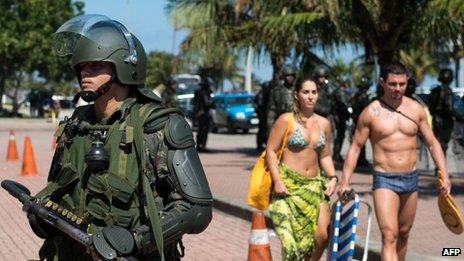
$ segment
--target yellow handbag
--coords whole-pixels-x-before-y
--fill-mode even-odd
[[[270,201],[270,197],[272,185],[272,179],[269,171],[266,165],[266,151],[264,150],[260,155],[253,168],[251,172],[249,188],[247,198],[247,204],[252,207],[256,208],[260,210],[265,210],[269,205]],[[281,146],[277,152],[277,157],[280,162],[283,151],[285,147],[288,136],[292,127],[293,119],[293,114],[288,112],[288,123]]]
[[[462,234],[464,230],[463,223],[463,219],[460,211],[457,205],[451,195],[440,193],[438,197],[438,205],[440,213],[442,217],[443,221],[450,231],[456,234]],[[441,185],[443,183],[443,179],[442,175],[440,171],[438,171],[438,181]]]

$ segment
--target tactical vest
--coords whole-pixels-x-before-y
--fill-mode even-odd
[[[52,201],[57,203],[66,213],[57,209],[62,215],[72,217],[77,215],[77,220],[82,220],[79,225],[89,233],[93,233],[106,226],[116,225],[131,230],[140,226],[143,218],[146,222],[148,216],[154,229],[158,247],[162,246],[162,238],[157,211],[162,209],[162,199],[158,197],[156,191],[151,189],[156,179],[153,169],[148,166],[148,152],[143,140],[143,127],[146,122],[179,110],[175,109],[162,109],[153,103],[142,104],[134,103],[131,107],[128,114],[123,116],[110,125],[90,124],[85,121],[92,109],[89,105],[77,108],[71,118],[60,125],[55,134],[58,141],[58,146],[54,156],[50,172],[48,185],[35,196],[43,202]],[[91,146],[96,131],[106,131],[104,145],[109,157],[109,164],[107,169],[97,173],[89,173],[84,159]]]
[[[276,108],[277,112],[276,115],[276,119],[282,114],[287,112],[291,112],[292,110],[293,98],[293,94],[294,88],[289,88],[285,87],[282,83],[282,85],[276,88],[275,91],[275,96],[273,97],[275,100]]]
[[[315,108],[315,112],[320,115],[324,117],[328,117],[331,114],[333,105],[332,102],[332,95],[331,86],[329,85],[325,85],[327,86],[321,87],[318,86],[318,98],[317,103]]]

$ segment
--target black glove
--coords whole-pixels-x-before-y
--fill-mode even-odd
[[[49,238],[53,234],[54,228],[45,223],[42,219],[35,216],[34,214],[28,213],[27,215],[31,228],[35,234],[39,237],[43,239]]]

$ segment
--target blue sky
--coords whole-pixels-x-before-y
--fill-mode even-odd
[[[166,1],[162,0],[85,0],[85,8],[84,10],[86,14],[102,14],[121,22],[133,33],[141,40],[147,52],[158,50],[170,52],[178,52],[178,48],[179,44],[186,34],[186,32],[176,32],[174,44],[174,31],[165,10]],[[269,61],[266,59],[254,64],[254,74],[261,80],[267,80],[271,78],[272,68]],[[334,57],[342,57],[345,62],[349,62],[359,54],[353,48],[349,48],[337,53]],[[431,86],[439,83],[434,79],[428,77],[423,81],[423,86]],[[317,52],[320,57],[324,57],[323,52]],[[244,64],[239,66],[245,68]],[[333,60],[333,56],[328,58]]]

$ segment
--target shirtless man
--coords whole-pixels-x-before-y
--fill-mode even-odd
[[[440,193],[450,193],[451,186],[445,164],[445,158],[439,143],[428,124],[425,111],[419,103],[403,95],[406,89],[408,80],[406,68],[400,63],[392,63],[381,68],[379,83],[384,91],[384,95],[379,99],[372,102],[363,110],[359,118],[356,130],[344,164],[342,179],[338,192],[340,197],[348,190],[350,178],[355,167],[361,149],[369,137],[373,150],[373,164],[374,172],[373,179],[374,203],[376,216],[382,235],[382,250],[381,254],[382,260],[404,260],[406,255],[408,235],[413,223],[417,206],[418,196],[418,173],[416,169],[416,156],[417,140],[416,136],[420,133],[423,137],[438,168],[443,174],[445,180],[444,185],[440,187]]]

